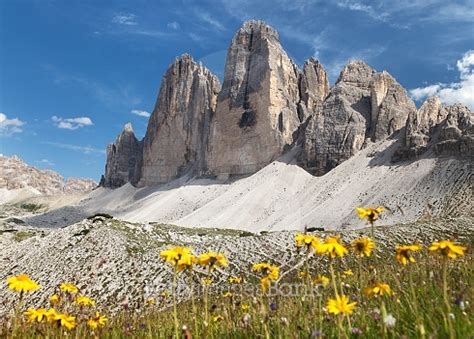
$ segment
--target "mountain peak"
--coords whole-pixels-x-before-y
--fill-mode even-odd
[[[129,122],[124,125],[123,132],[135,133],[134,132],[133,126],[131,122]]]
[[[348,82],[350,83],[357,82],[359,83],[368,81],[376,72],[375,70],[364,62],[360,60],[352,60],[344,67],[340,74],[336,84],[342,82]]]

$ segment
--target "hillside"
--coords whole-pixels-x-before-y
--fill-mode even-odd
[[[382,223],[386,225],[409,222],[424,218],[463,214],[472,214],[473,204],[472,182],[474,174],[471,161],[452,157],[435,157],[428,153],[416,160],[392,163],[391,158],[398,142],[397,138],[372,144],[347,161],[321,177],[314,177],[295,164],[295,151],[289,153],[251,176],[230,180],[184,178],[162,185],[137,189],[129,184],[117,189],[100,188],[92,192],[82,202],[25,219],[29,224],[44,227],[60,227],[79,221],[95,212],[107,212],[118,218],[132,222],[157,222],[189,227],[210,227],[245,230],[255,232],[266,230],[301,230],[306,226],[329,229],[360,228],[366,225],[353,214],[355,206],[382,205],[390,209],[382,218]]]
[[[88,192],[97,187],[97,183],[91,179],[69,177],[67,180],[56,171],[40,169],[28,164],[16,156],[9,157],[0,155],[0,204],[21,202],[26,199],[33,197],[61,195],[76,195]]]

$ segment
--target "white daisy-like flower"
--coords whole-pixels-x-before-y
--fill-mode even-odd
[[[383,321],[385,325],[387,328],[391,328],[395,326],[396,322],[396,318],[391,314],[387,314],[383,319]]]

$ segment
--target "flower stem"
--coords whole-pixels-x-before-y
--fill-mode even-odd
[[[387,316],[387,313],[384,301],[383,302],[383,298],[381,301],[381,306],[382,324],[382,338],[385,338],[387,331],[386,327],[385,320]]]
[[[418,310],[417,298],[414,286],[411,266],[408,270],[409,282],[411,295],[412,297],[413,305],[417,322],[417,328],[419,331],[422,338],[425,338],[425,332],[424,325],[420,317]]]
[[[180,338],[179,329],[179,325],[177,313],[177,302],[176,298],[177,290],[177,269],[174,270],[173,279],[173,311],[175,327],[175,337],[178,339]]]
[[[442,273],[443,285],[443,295],[446,308],[448,325],[449,335],[450,338],[454,338],[454,333],[453,329],[451,315],[450,317],[451,311],[451,307],[448,292],[448,284],[447,280],[448,266],[448,260],[445,258],[443,258],[443,269]]]
[[[330,269],[331,277],[335,294],[336,297],[340,296],[339,295],[337,287],[336,276],[334,270],[333,264],[333,260],[334,259],[330,258]]]

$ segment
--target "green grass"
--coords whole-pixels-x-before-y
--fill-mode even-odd
[[[15,241],[20,242],[31,237],[35,236],[36,233],[35,232],[27,231],[16,231],[18,232],[14,232],[13,238]]]
[[[360,275],[358,261],[352,254],[334,260],[335,279],[339,294],[344,294],[357,303],[354,313],[341,318],[327,313],[325,306],[329,298],[334,298],[335,293],[332,284],[316,288],[314,294],[285,296],[276,294],[264,295],[258,292],[258,280],[249,273],[246,284],[255,292],[245,293],[234,290],[232,297],[223,297],[223,291],[232,289],[231,285],[211,286],[211,295],[209,299],[209,320],[207,324],[202,294],[194,293],[196,307],[192,307],[191,300],[178,304],[179,332],[184,325],[194,338],[315,338],[319,335],[328,338],[346,337],[355,338],[449,338],[449,318],[452,322],[453,338],[470,338],[474,332],[472,303],[474,292],[472,284],[474,277],[473,257],[469,249],[465,256],[449,262],[448,287],[449,313],[443,295],[442,257],[428,253],[426,249],[415,255],[417,262],[403,267],[395,261],[393,249],[380,246],[371,257],[362,259]],[[150,338],[171,338],[174,334],[174,327],[171,297],[154,296],[155,305],[147,305],[144,296],[143,307],[140,312],[125,309],[117,314],[108,314],[107,309],[98,308],[110,318],[107,325],[99,331],[90,331],[85,321],[94,313],[93,309],[79,308],[68,301],[57,307],[77,317],[77,327],[68,333],[68,337],[83,338],[96,335],[102,338],[123,338],[127,337]],[[14,338],[33,337],[40,335],[55,338],[65,337],[65,330],[48,323],[28,323],[19,311],[16,317],[9,320],[14,327],[7,327],[8,321],[0,321],[0,337]],[[374,298],[364,295],[364,289],[374,281],[388,283],[393,291],[393,295]],[[330,277],[327,257],[315,256],[308,260],[308,268],[311,275],[323,274]],[[280,284],[309,286],[308,282],[303,282],[299,275],[301,269],[293,271],[284,277]],[[396,319],[395,327],[383,328],[383,308]],[[193,275],[196,281],[200,281],[199,273],[184,272],[180,275]],[[343,274],[349,269],[353,271],[353,275]],[[241,305],[249,305],[249,310],[243,310]],[[213,321],[216,316],[221,316],[223,320]],[[21,305],[20,309],[25,310],[28,305]],[[13,311],[18,305],[10,305]],[[472,248],[471,240],[467,247]]]
[[[24,203],[19,206],[20,208],[29,212],[33,212],[33,213],[38,211],[44,207],[44,206],[40,204],[28,203]]]

